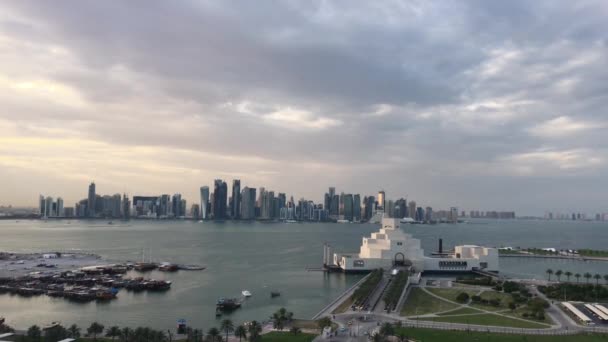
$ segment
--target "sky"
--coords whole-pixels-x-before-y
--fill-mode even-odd
[[[36,206],[38,194],[64,198],[66,205],[86,197],[88,184],[95,180],[98,193],[142,195],[181,192],[192,204],[201,185],[212,186],[214,178],[241,179],[242,186],[261,187],[320,202],[329,185],[348,193],[374,194],[384,188],[388,198],[406,197],[438,209],[454,206],[467,210],[514,210],[519,214],[543,214],[546,210],[559,211],[607,212],[608,167],[608,1],[225,1],[87,0],[45,1],[9,0],[0,2],[0,204]]]

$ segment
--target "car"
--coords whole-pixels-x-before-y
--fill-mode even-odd
[[[342,329],[341,327],[339,331],[341,332],[344,332],[348,330],[346,327],[342,327]]]

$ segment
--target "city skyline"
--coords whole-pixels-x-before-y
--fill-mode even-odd
[[[227,180],[216,179],[212,182],[220,181],[219,186],[224,186],[225,195],[224,200],[226,206],[223,209],[227,215],[223,218],[240,219],[241,211],[240,207],[242,198],[245,192],[251,190],[254,201],[254,209],[258,208],[260,199],[258,190],[265,190],[265,186],[254,187],[245,183],[245,186],[241,188],[241,179],[235,179],[231,180],[232,186],[228,186]],[[608,212],[602,210],[595,212],[579,208],[571,208],[567,210],[547,210],[540,212],[531,214],[527,213],[521,214],[518,213],[518,217],[535,217],[549,219],[594,219],[603,221],[608,219]],[[315,196],[312,198],[308,198],[291,193],[270,191],[274,197],[274,193],[291,196],[295,201],[302,200],[311,201],[322,206],[329,211],[336,210],[332,207],[328,206],[328,194],[338,197],[343,195],[354,196],[354,202],[360,205],[361,210],[365,210],[365,199],[367,195],[357,192],[343,192],[337,195],[335,186],[330,186],[324,196]],[[199,193],[192,198],[183,195],[183,201],[189,200],[189,205],[197,205],[201,218],[214,217],[216,213],[206,213],[212,208],[205,208],[202,204],[204,197],[208,202],[214,199],[214,191],[218,184],[211,184],[211,186],[203,185],[198,188]],[[478,217],[490,217],[499,218],[505,214],[509,215],[517,211],[507,208],[464,208],[456,206],[459,216]],[[123,193],[109,191],[108,194],[113,193],[113,197],[120,195],[122,196],[147,197],[149,198],[156,197],[170,196],[169,201],[174,204],[176,195],[181,202],[182,198],[182,192],[169,191],[156,194],[140,192],[121,192]],[[402,195],[396,194],[395,197],[387,197],[385,189],[381,189],[369,196],[376,199],[375,204],[381,207],[380,202],[385,204],[399,205],[399,201],[403,200],[408,195]],[[61,201],[63,208],[64,197],[60,194],[55,197],[51,194],[39,192],[39,202],[33,205],[15,206],[8,204],[0,203],[0,207],[28,208],[32,209],[37,207],[41,207],[40,201],[44,198],[49,198]],[[95,204],[95,194],[96,184],[94,181],[88,184],[88,192],[86,198],[72,201],[68,199],[67,203],[76,203],[77,206],[85,201],[93,201]],[[410,211],[420,209],[425,210],[434,208],[426,206],[431,203],[425,203],[425,207],[418,207],[415,200],[409,201],[405,200],[406,211]],[[232,199],[235,194],[235,188],[238,192],[238,199],[235,213]],[[190,206],[182,210],[183,216],[190,216],[192,208]],[[87,212],[80,217],[91,217],[87,207]],[[250,219],[259,217],[252,214]],[[440,208],[451,208],[452,206],[444,206]],[[353,208],[359,207],[353,204]],[[177,211],[173,208],[172,213]],[[46,211],[40,210],[41,214]],[[173,196],[168,194],[173,192]],[[237,184],[236,189],[233,185]],[[316,198],[321,197],[320,201]],[[353,198],[349,199],[352,203]],[[134,206],[134,203],[128,202]]]
[[[329,185],[371,194],[382,188],[444,209],[457,202],[459,207],[482,209],[508,208],[524,215],[543,215],[545,211],[603,213],[608,162],[606,103],[606,2],[562,3],[540,1],[403,3],[399,2],[301,3],[256,4],[186,1],[177,4],[159,1],[142,6],[127,2],[43,1],[4,1],[0,7],[1,41],[5,48],[0,53],[0,204],[35,207],[38,194],[60,194],[67,203],[77,201],[91,178],[108,189],[108,193],[180,193],[189,200],[197,199],[201,184],[211,184],[214,178],[238,179],[251,186],[288,190],[306,198],[316,198]],[[158,26],[159,15],[167,21]]]

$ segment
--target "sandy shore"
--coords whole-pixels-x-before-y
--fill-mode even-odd
[[[0,252],[0,278],[11,277],[18,277],[27,275],[33,272],[50,273],[57,273],[63,271],[79,269],[83,267],[98,265],[104,263],[100,256],[92,254],[78,253],[66,253],[64,254],[51,252],[45,253],[4,253]]]

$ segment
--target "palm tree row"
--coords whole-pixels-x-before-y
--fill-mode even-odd
[[[113,341],[116,339],[121,342],[172,342],[173,336],[169,330],[166,332],[145,327],[139,327],[135,329],[124,327],[112,326],[106,329],[103,325],[97,322],[93,322],[86,330],[87,336],[91,337],[94,341],[105,332],[105,337],[109,338]],[[201,342],[205,341],[214,342],[220,342],[223,340],[221,335],[225,333],[225,339],[228,340],[228,336],[233,333],[240,341],[249,337],[249,341],[259,341],[263,327],[256,320],[244,325],[235,326],[231,320],[226,319],[221,322],[220,329],[213,327],[208,330],[206,336],[202,330],[189,328],[186,331],[186,342]],[[55,341],[67,338],[72,338],[77,339],[81,337],[81,328],[74,324],[69,327],[65,328],[60,325],[54,327],[43,334],[42,329],[35,325],[31,326],[27,331],[26,335],[31,341],[40,342],[44,340]],[[291,320],[292,314],[282,308],[281,317]],[[299,333],[301,329],[293,328],[290,331],[295,334]]]
[[[582,275],[579,273],[574,274],[569,271],[564,272],[561,270],[556,270],[555,272],[550,268],[546,270],[546,274],[548,275],[548,279],[550,282],[552,274],[556,276],[558,282],[561,281],[561,276],[564,275],[567,277],[567,280],[569,283],[572,276],[576,277],[577,283],[580,281],[581,276],[585,278],[587,283],[589,283],[589,280],[592,278],[596,280],[596,285],[599,285],[599,280],[603,278],[606,284],[608,284],[608,274],[603,276],[599,274],[592,275],[591,273],[587,272]]]

